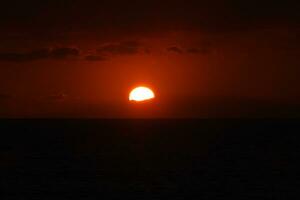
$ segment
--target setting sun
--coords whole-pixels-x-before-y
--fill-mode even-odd
[[[137,102],[149,100],[155,98],[154,92],[150,89],[146,87],[138,87],[134,89],[130,92],[129,96],[129,100],[132,101],[139,101]]]

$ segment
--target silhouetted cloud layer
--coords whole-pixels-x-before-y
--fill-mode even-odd
[[[15,62],[24,62],[40,60],[47,59],[63,59],[71,57],[78,57],[80,54],[79,50],[75,48],[63,47],[64,48],[44,49],[35,50],[28,52],[22,53],[16,52],[0,53],[0,61]]]
[[[58,48],[54,49],[51,51],[50,50],[49,57],[50,57],[58,59],[61,59],[72,56],[75,57],[79,56],[80,54],[79,50],[75,48],[71,48],[66,47],[62,48]]]
[[[108,44],[104,45],[98,49],[97,50],[98,53],[101,54],[121,55],[130,55],[139,53],[142,46],[141,44],[135,41],[128,41],[126,42],[122,42],[118,43]]]
[[[212,51],[213,47],[209,42],[204,42],[201,44],[197,46],[199,47],[180,48],[182,47],[174,46],[168,47],[166,50],[171,53],[184,54],[188,53],[191,54],[208,54]]]
[[[139,43],[135,41],[129,41],[125,42],[105,44],[98,49],[96,49],[94,54],[88,54],[84,55],[85,53],[76,48],[67,47],[53,48],[44,48],[36,50],[32,50],[27,52],[0,52],[0,61],[9,62],[27,62],[48,59],[62,59],[75,58],[79,58],[83,56],[82,60],[83,59],[87,61],[103,61],[108,59],[107,56],[126,55],[132,55],[137,54],[142,52],[142,48],[143,46]]]
[[[181,48],[174,46],[170,47],[169,48],[168,46],[167,51],[170,52],[181,54],[183,53],[183,50]]]

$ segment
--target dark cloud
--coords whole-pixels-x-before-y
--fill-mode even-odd
[[[22,62],[38,60],[48,58],[50,53],[50,50],[48,49],[39,49],[41,50],[36,50],[26,53],[18,53],[14,52],[4,53],[0,53],[0,61],[17,62]]]
[[[34,50],[30,52],[26,52],[20,53],[18,52],[0,53],[0,61],[13,62],[24,62],[40,60],[47,59],[63,59],[71,57],[76,57],[80,55],[80,54],[79,50],[75,48],[64,47],[62,48],[44,49]]]
[[[80,55],[80,53],[78,49],[76,48],[72,48],[65,47],[61,48],[56,48],[49,52],[51,53],[49,54],[51,58],[62,59],[69,57],[76,57]]]
[[[129,42],[124,42],[111,44],[107,44],[102,46],[101,48],[97,49],[97,51],[99,54],[103,54],[120,55],[130,55],[139,53],[142,46],[141,44],[135,41],[127,41]]]
[[[85,56],[85,60],[90,61],[103,61],[107,60],[109,56],[126,55],[132,55],[144,52],[145,54],[145,50],[143,45],[136,41],[124,41],[126,42],[112,43],[106,44],[101,46],[100,48],[96,49],[96,53]]]
[[[207,41],[204,41],[199,44],[195,45],[194,47],[184,48],[176,46],[172,46],[167,48],[167,51],[172,53],[183,54],[189,53],[190,54],[206,54],[210,53],[213,49],[213,46],[211,42]]]
[[[170,52],[181,54],[183,53],[183,50],[181,48],[174,46],[170,47],[169,48],[168,46],[167,51]]]

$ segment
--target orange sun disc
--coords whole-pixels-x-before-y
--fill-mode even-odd
[[[155,98],[154,92],[150,89],[146,87],[138,87],[134,89],[130,92],[129,96],[129,100],[132,101],[139,101],[137,102],[149,100]]]

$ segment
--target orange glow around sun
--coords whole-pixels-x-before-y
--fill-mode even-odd
[[[129,96],[129,100],[131,101],[135,101],[139,102],[153,99],[154,97],[155,99],[155,95],[154,92],[150,89],[146,87],[138,87],[134,89],[130,92]]]

